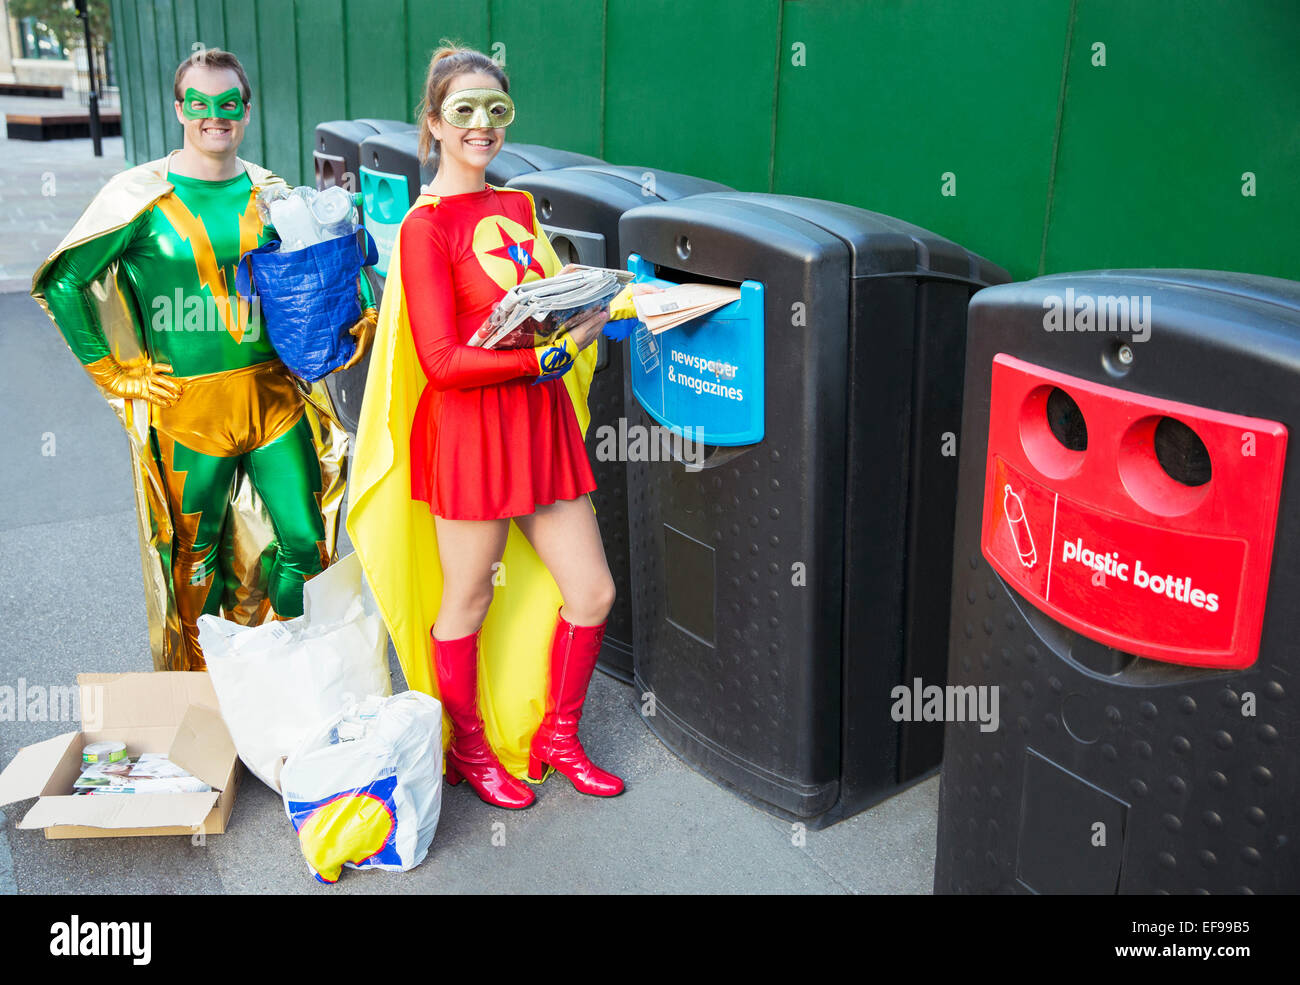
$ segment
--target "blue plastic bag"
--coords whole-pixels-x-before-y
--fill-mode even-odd
[[[348,361],[355,351],[356,339],[347,332],[363,314],[356,284],[363,265],[373,265],[379,257],[371,234],[359,229],[359,235],[342,236],[290,252],[281,252],[278,240],[242,255],[236,275],[236,289],[241,297],[259,296],[262,315],[273,347],[289,370],[307,382],[315,382]],[[364,252],[358,236],[365,236]]]

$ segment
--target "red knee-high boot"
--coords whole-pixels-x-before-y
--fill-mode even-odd
[[[541,780],[548,765],[568,777],[579,792],[599,796],[613,796],[622,792],[625,786],[620,778],[593,765],[578,739],[578,728],[587,691],[600,651],[606,625],[580,626],[569,623],[559,613],[551,650],[547,712],[531,743],[529,773],[532,779]]]
[[[468,780],[480,798],[491,805],[518,810],[534,803],[534,795],[527,785],[509,774],[501,764],[485,739],[483,723],[477,707],[478,632],[449,642],[433,638],[434,665],[443,707],[452,723],[452,739],[445,758],[445,779],[452,786],[464,779]]]

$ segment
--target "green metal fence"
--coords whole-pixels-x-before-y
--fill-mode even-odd
[[[255,90],[254,114],[242,153],[297,182],[311,181],[311,133],[319,120],[369,116],[411,119],[431,51],[447,36],[503,59],[519,111],[509,138],[594,154],[607,160],[691,173],[750,190],[830,198],[894,215],[940,232],[1025,277],[1041,272],[1121,266],[1179,266],[1240,270],[1300,279],[1293,243],[1300,215],[1300,4],[1290,0],[717,0],[704,4],[642,0],[166,0],[112,0],[128,161],[147,161],[178,145],[181,134],[170,105],[173,69],[194,44],[229,48],[243,60]]]

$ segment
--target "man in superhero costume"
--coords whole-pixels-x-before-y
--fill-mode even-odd
[[[321,383],[304,392],[271,348],[258,308],[234,296],[234,271],[240,256],[271,238],[254,205],[259,192],[283,179],[235,156],[252,106],[247,78],[234,55],[210,48],[182,62],[175,76],[176,116],[185,129],[181,151],[116,175],[97,196],[60,246],[34,275],[33,292],[127,429],[131,444],[155,668],[174,670],[204,669],[196,623],[199,614],[221,612],[244,624],[301,614],[303,582],[328,565],[335,541],[347,440]],[[365,277],[358,280],[366,314],[352,330],[358,341],[354,363],[364,355],[376,316]]]

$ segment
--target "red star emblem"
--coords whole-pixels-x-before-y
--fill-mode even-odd
[[[545,272],[533,253],[534,239],[514,240],[498,222],[497,227],[502,239],[502,246],[486,251],[488,254],[510,260],[514,263],[517,278],[516,284],[523,282],[528,271],[535,270],[540,277],[546,277]]]

